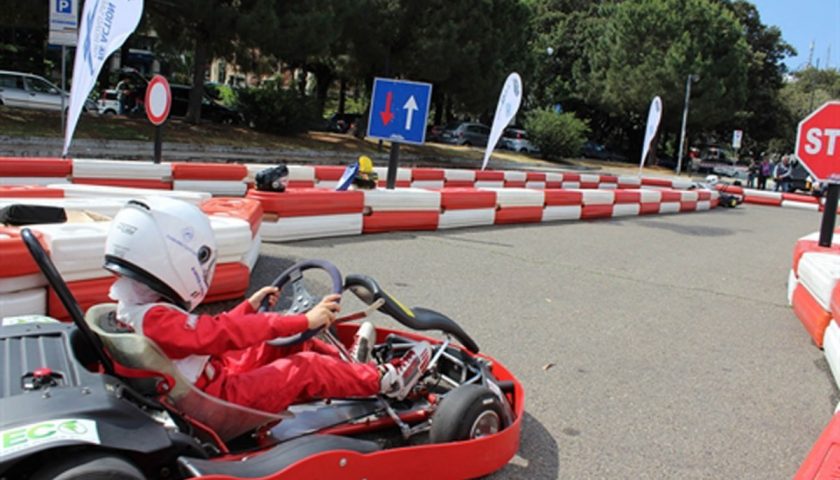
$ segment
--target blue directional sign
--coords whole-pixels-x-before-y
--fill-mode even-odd
[[[426,127],[432,88],[432,84],[398,80],[375,78],[374,83],[367,135],[371,137],[395,142],[419,144],[424,143]]]

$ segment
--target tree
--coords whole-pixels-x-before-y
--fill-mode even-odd
[[[778,113],[780,120],[779,135],[772,140],[773,149],[789,152],[793,151],[798,123],[817,108],[829,100],[840,98],[840,73],[836,70],[819,70],[815,68],[807,68],[793,74],[780,91],[779,95],[783,110]]]

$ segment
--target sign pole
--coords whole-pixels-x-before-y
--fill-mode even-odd
[[[400,143],[396,142],[391,142],[391,147],[390,151],[389,164],[387,174],[387,183],[386,188],[392,191],[395,187],[398,168],[399,152]]]
[[[831,247],[832,243],[836,217],[838,204],[838,193],[840,193],[840,184],[830,183],[828,188],[821,226],[819,241],[819,246],[824,247]]]
[[[158,125],[155,127],[154,148],[154,163],[158,164],[161,163],[162,151],[162,125]]]
[[[65,126],[66,110],[66,100],[65,96],[66,88],[66,46],[62,44],[61,49],[61,117],[61,130],[63,134]]]

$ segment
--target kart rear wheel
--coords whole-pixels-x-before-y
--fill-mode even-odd
[[[93,452],[70,457],[65,457],[39,470],[32,476],[30,480],[145,480],[145,477],[139,469],[129,462],[117,456]]]
[[[487,387],[471,384],[458,387],[445,396],[432,416],[432,424],[429,436],[431,443],[441,443],[478,438],[496,433],[506,427],[502,406],[498,397]]]

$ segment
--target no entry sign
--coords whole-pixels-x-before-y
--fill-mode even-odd
[[[820,107],[800,122],[797,133],[796,154],[799,159],[817,181],[836,183],[840,181],[840,101],[830,101]]]
[[[158,126],[165,122],[169,115],[171,104],[171,92],[170,87],[166,78],[160,75],[155,75],[149,83],[146,90],[145,101],[145,105],[147,116],[151,123]]]

